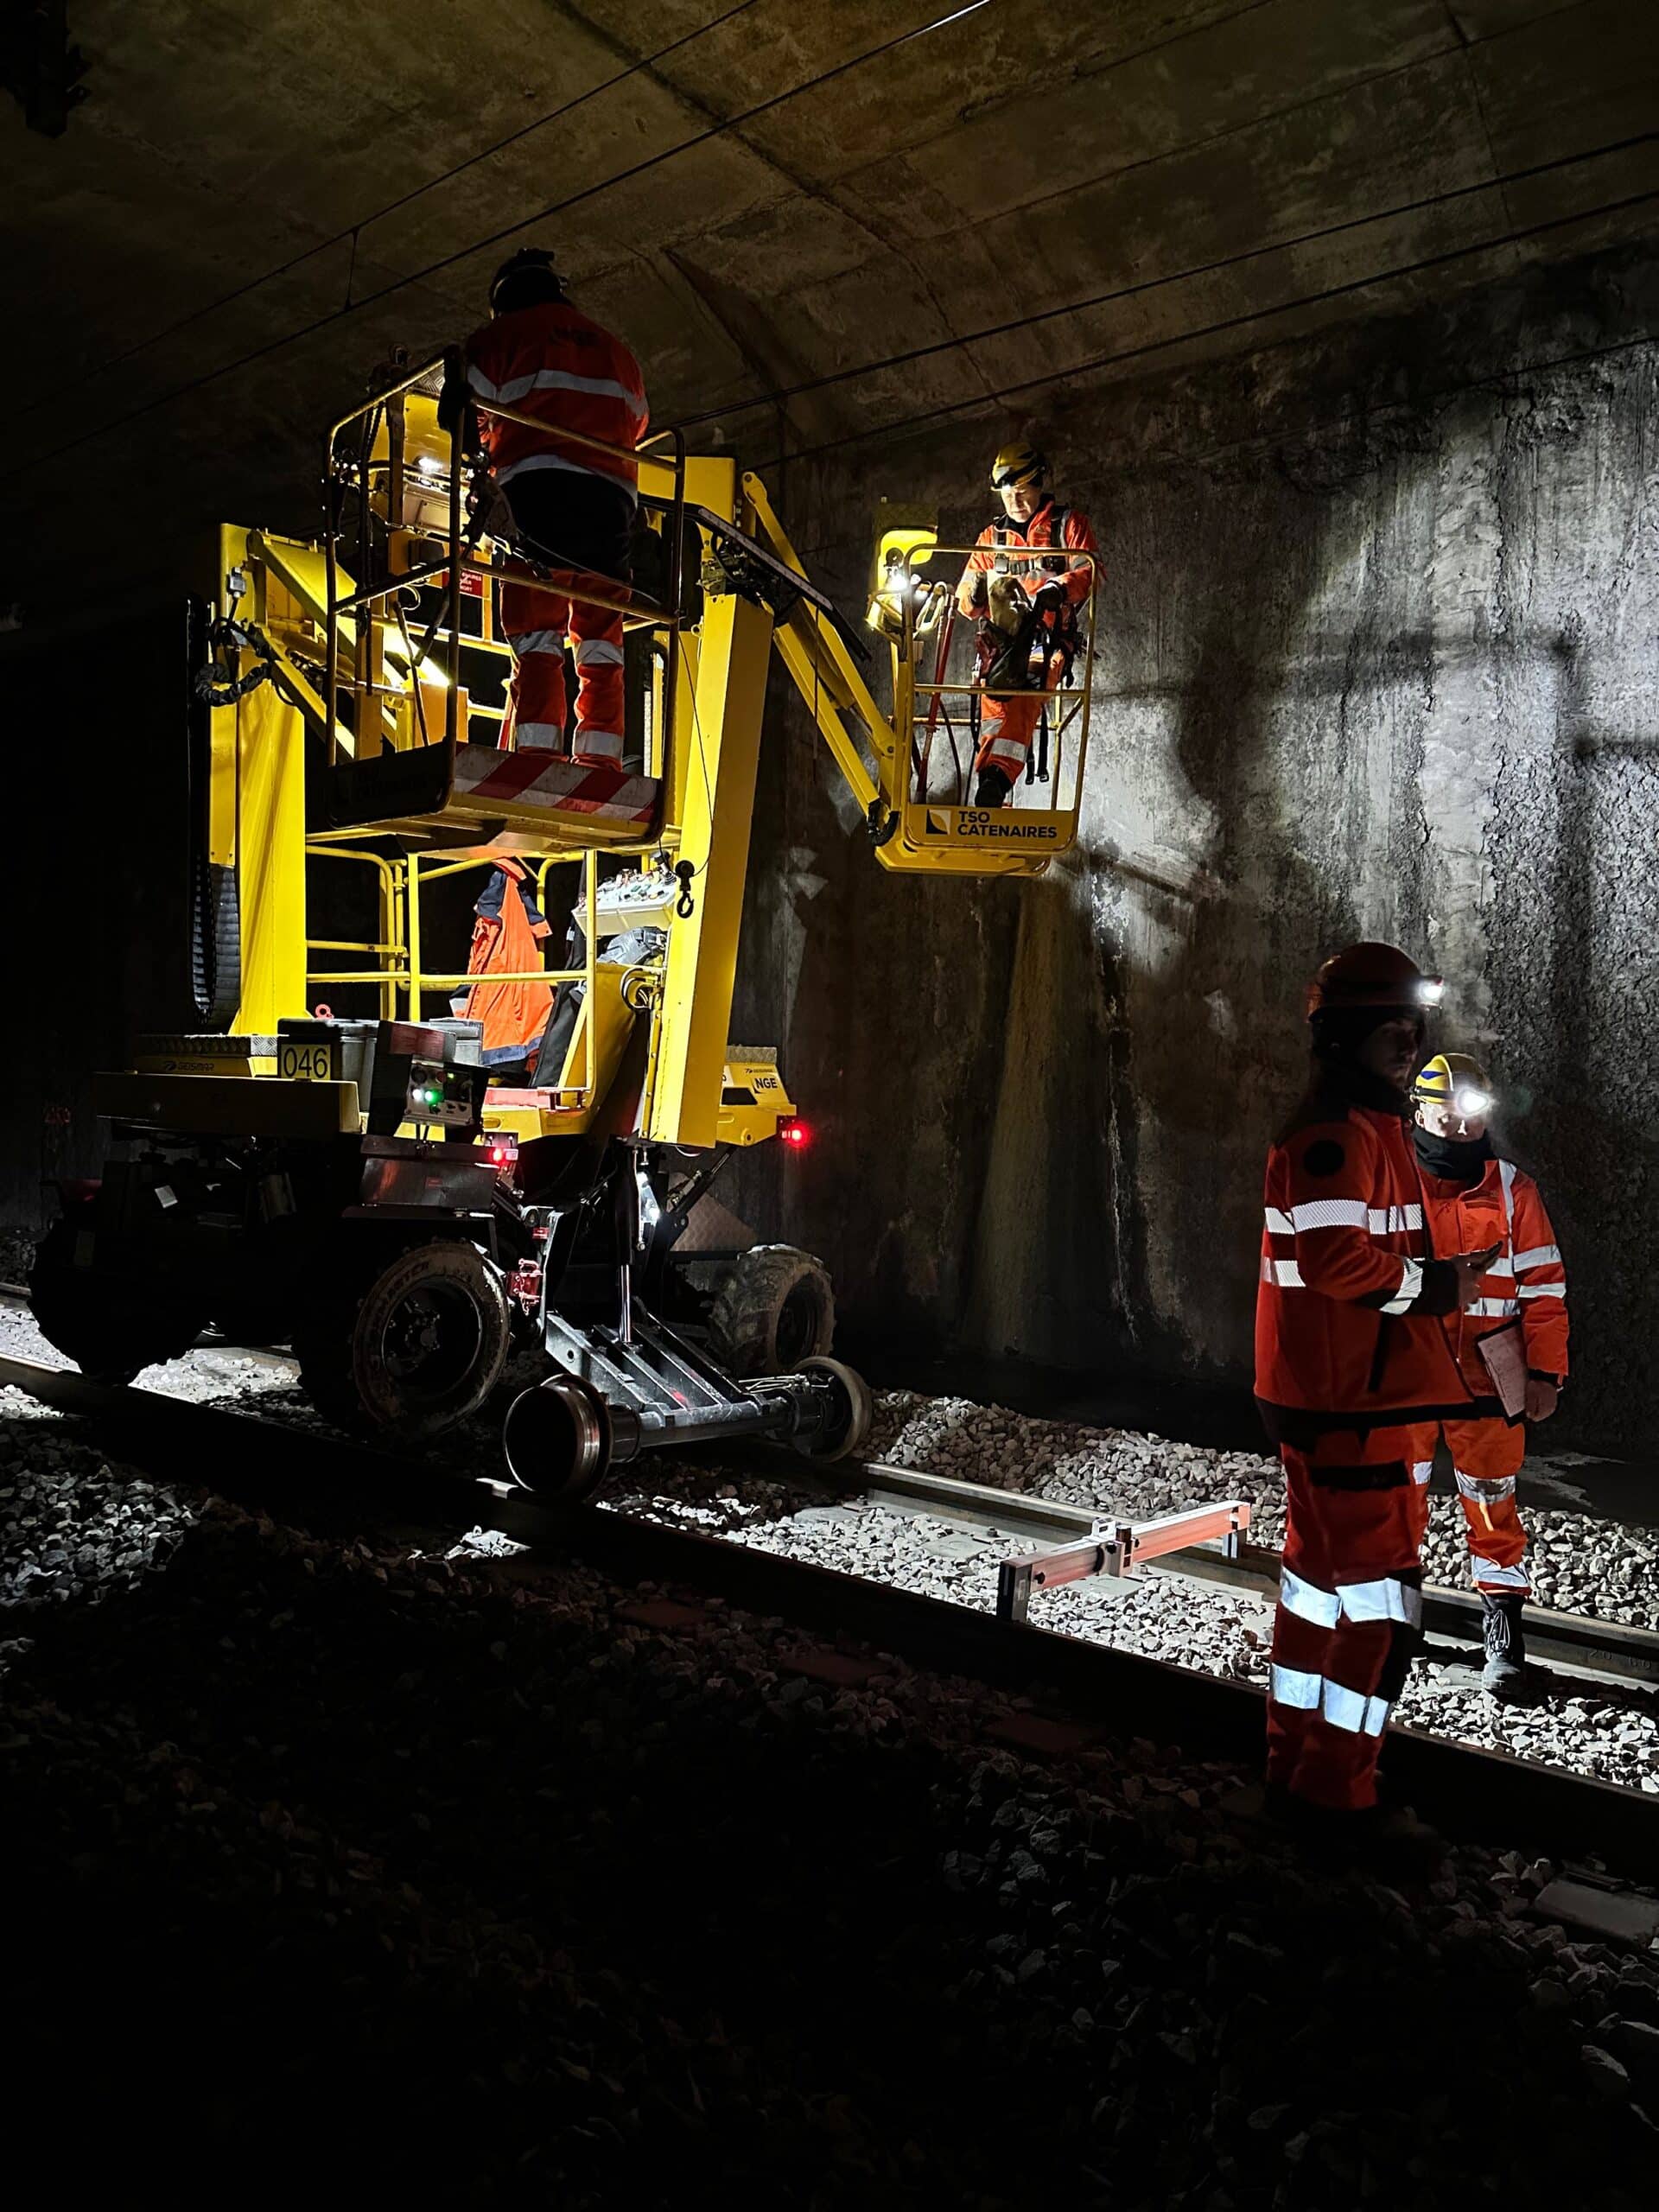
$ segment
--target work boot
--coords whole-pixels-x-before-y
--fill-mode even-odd
[[[1519,1593],[1496,1594],[1482,1591],[1485,1661],[1482,1679],[1482,1688],[1499,1700],[1513,1704],[1529,1701],[1533,1681],[1527,1670],[1522,1614],[1524,1599]]]
[[[976,808],[984,810],[996,809],[1004,804],[1012,789],[1011,781],[1003,771],[993,766],[981,772],[975,794],[974,804]]]
[[[1383,1801],[1361,1809],[1339,1809],[1311,1802],[1287,1791],[1282,1784],[1268,1783],[1262,1811],[1292,1836],[1300,1854],[1329,1872],[1351,1869],[1407,1878],[1433,1871],[1446,1858],[1446,1845],[1438,1833],[1421,1821],[1410,1808]]]

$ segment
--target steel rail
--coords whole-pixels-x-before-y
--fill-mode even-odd
[[[507,1570],[519,1575],[577,1560],[618,1580],[689,1588],[836,1641],[856,1640],[931,1671],[956,1674],[1001,1691],[1040,1697],[1102,1734],[1149,1738],[1193,1758],[1255,1765],[1262,1751],[1264,1699],[1260,1689],[1033,1626],[1009,1627],[987,1613],[691,1531],[592,1506],[557,1508],[511,1491],[499,1478],[446,1471],[377,1449],[148,1390],[100,1386],[74,1370],[0,1356],[0,1382],[92,1424],[104,1440],[140,1463],[158,1454],[172,1480],[195,1481],[245,1503],[275,1498],[318,1531],[362,1533],[364,1495],[374,1499],[380,1535],[402,1535],[422,1512],[453,1537],[461,1512],[529,1548]],[[1402,1728],[1391,1734],[1386,1759],[1394,1785],[1448,1834],[1568,1857],[1592,1855],[1643,1879],[1659,1861],[1659,1795],[1643,1794]]]
[[[1108,1512],[887,1464],[868,1462],[854,1471],[856,1495],[872,1504],[997,1530],[1029,1545],[1076,1541],[1096,1533]],[[1580,1668],[1631,1682],[1659,1684],[1659,1631],[1529,1605],[1522,1611],[1529,1656],[1540,1661]],[[1245,1541],[1234,1560],[1209,1547],[1187,1548],[1148,1563],[1143,1571],[1243,1590],[1272,1604],[1277,1596],[1280,1555],[1275,1550]],[[1425,1631],[1461,1643],[1481,1645],[1483,1611],[1478,1594],[1428,1584],[1423,1590]]]

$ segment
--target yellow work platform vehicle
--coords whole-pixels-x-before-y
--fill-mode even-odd
[[[200,810],[194,976],[201,1029],[142,1041],[130,1065],[95,1079],[111,1141],[101,1181],[67,1187],[30,1282],[43,1332],[86,1370],[119,1381],[188,1349],[210,1325],[231,1341],[292,1345],[306,1390],[330,1417],[418,1440],[479,1410],[518,1344],[545,1356],[546,1374],[512,1400],[504,1430],[510,1466],[528,1486],[577,1495],[642,1449],[737,1434],[779,1436],[822,1458],[855,1450],[869,1425],[867,1390],[830,1352],[834,1300],[819,1262],[785,1246],[725,1250],[687,1232],[722,1163],[744,1146],[804,1135],[773,1051],[728,1039],[768,670],[779,657],[862,811],[880,863],[918,874],[1035,876],[1076,835],[1090,666],[1041,699],[1047,775],[993,819],[967,804],[976,680],[953,665],[937,531],[889,531],[877,551],[868,620],[887,645],[893,703],[882,709],[865,677],[868,648],[805,574],[760,482],[726,455],[690,455],[668,434],[641,449],[632,582],[557,568],[516,540],[476,448],[476,415],[440,429],[440,391],[465,370],[454,353],[388,376],[327,435],[325,529],[315,543],[223,526],[190,581],[187,678]],[[602,767],[502,743],[510,656],[496,622],[496,588],[505,581],[620,616],[629,709],[624,759]],[[474,972],[460,937],[434,957],[456,893],[504,874],[570,923],[563,963]],[[552,999],[536,1064],[505,1084],[486,1058],[468,993],[521,986]],[[349,881],[374,919],[365,934],[340,925]],[[480,410],[546,429],[505,406]]]

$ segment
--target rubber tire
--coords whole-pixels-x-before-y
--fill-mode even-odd
[[[738,1379],[789,1372],[808,1358],[828,1354],[835,1334],[835,1300],[830,1275],[821,1262],[804,1250],[785,1245],[761,1245],[735,1255],[718,1278],[706,1319],[715,1357],[731,1376]],[[779,1348],[780,1324],[785,1332],[785,1344]]]
[[[821,1373],[833,1377],[845,1393],[849,1417],[848,1427],[841,1436],[827,1445],[817,1439],[798,1440],[797,1448],[805,1456],[820,1464],[831,1464],[849,1457],[861,1451],[868,1440],[873,1424],[874,1405],[868,1386],[856,1371],[834,1359],[816,1356],[804,1361],[798,1371]]]
[[[37,1247],[29,1280],[31,1308],[43,1337],[92,1380],[114,1388],[130,1384],[145,1367],[181,1358],[196,1342],[203,1317],[181,1312],[157,1300],[149,1287],[73,1268],[76,1241],[89,1223],[71,1215],[54,1222]]]
[[[508,1301],[499,1274],[474,1244],[461,1239],[439,1239],[404,1248],[387,1258],[383,1246],[373,1259],[346,1272],[345,1290],[321,1301],[293,1336],[302,1387],[317,1410],[342,1427],[375,1432],[404,1442],[420,1442],[439,1434],[480,1408],[500,1379],[512,1344]],[[412,1397],[386,1366],[382,1353],[385,1329],[399,1304],[426,1286],[471,1305],[478,1332],[477,1350],[454,1380]]]

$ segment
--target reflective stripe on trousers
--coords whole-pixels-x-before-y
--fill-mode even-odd
[[[1440,1430],[1453,1462],[1454,1478],[1468,1545],[1471,1578],[1477,1589],[1527,1595],[1531,1586],[1525,1563],[1528,1540],[1516,1496],[1516,1479],[1525,1452],[1525,1427],[1493,1418],[1481,1421],[1446,1422]]]
[[[1396,1429],[1327,1436],[1307,1452],[1282,1449],[1287,1483],[1287,1532],[1274,1634],[1268,1706],[1268,1777],[1297,1796],[1332,1809],[1359,1809],[1375,1802],[1376,1760],[1389,1715],[1421,1638],[1421,1577],[1418,1557],[1419,1467],[1425,1457],[1425,1432]]]
[[[574,754],[575,760],[618,765],[624,756],[625,699],[622,617],[620,613],[505,583],[500,591],[502,630],[515,657],[510,694],[516,743],[563,752],[568,710],[563,645],[567,631],[572,639],[578,678]]]

